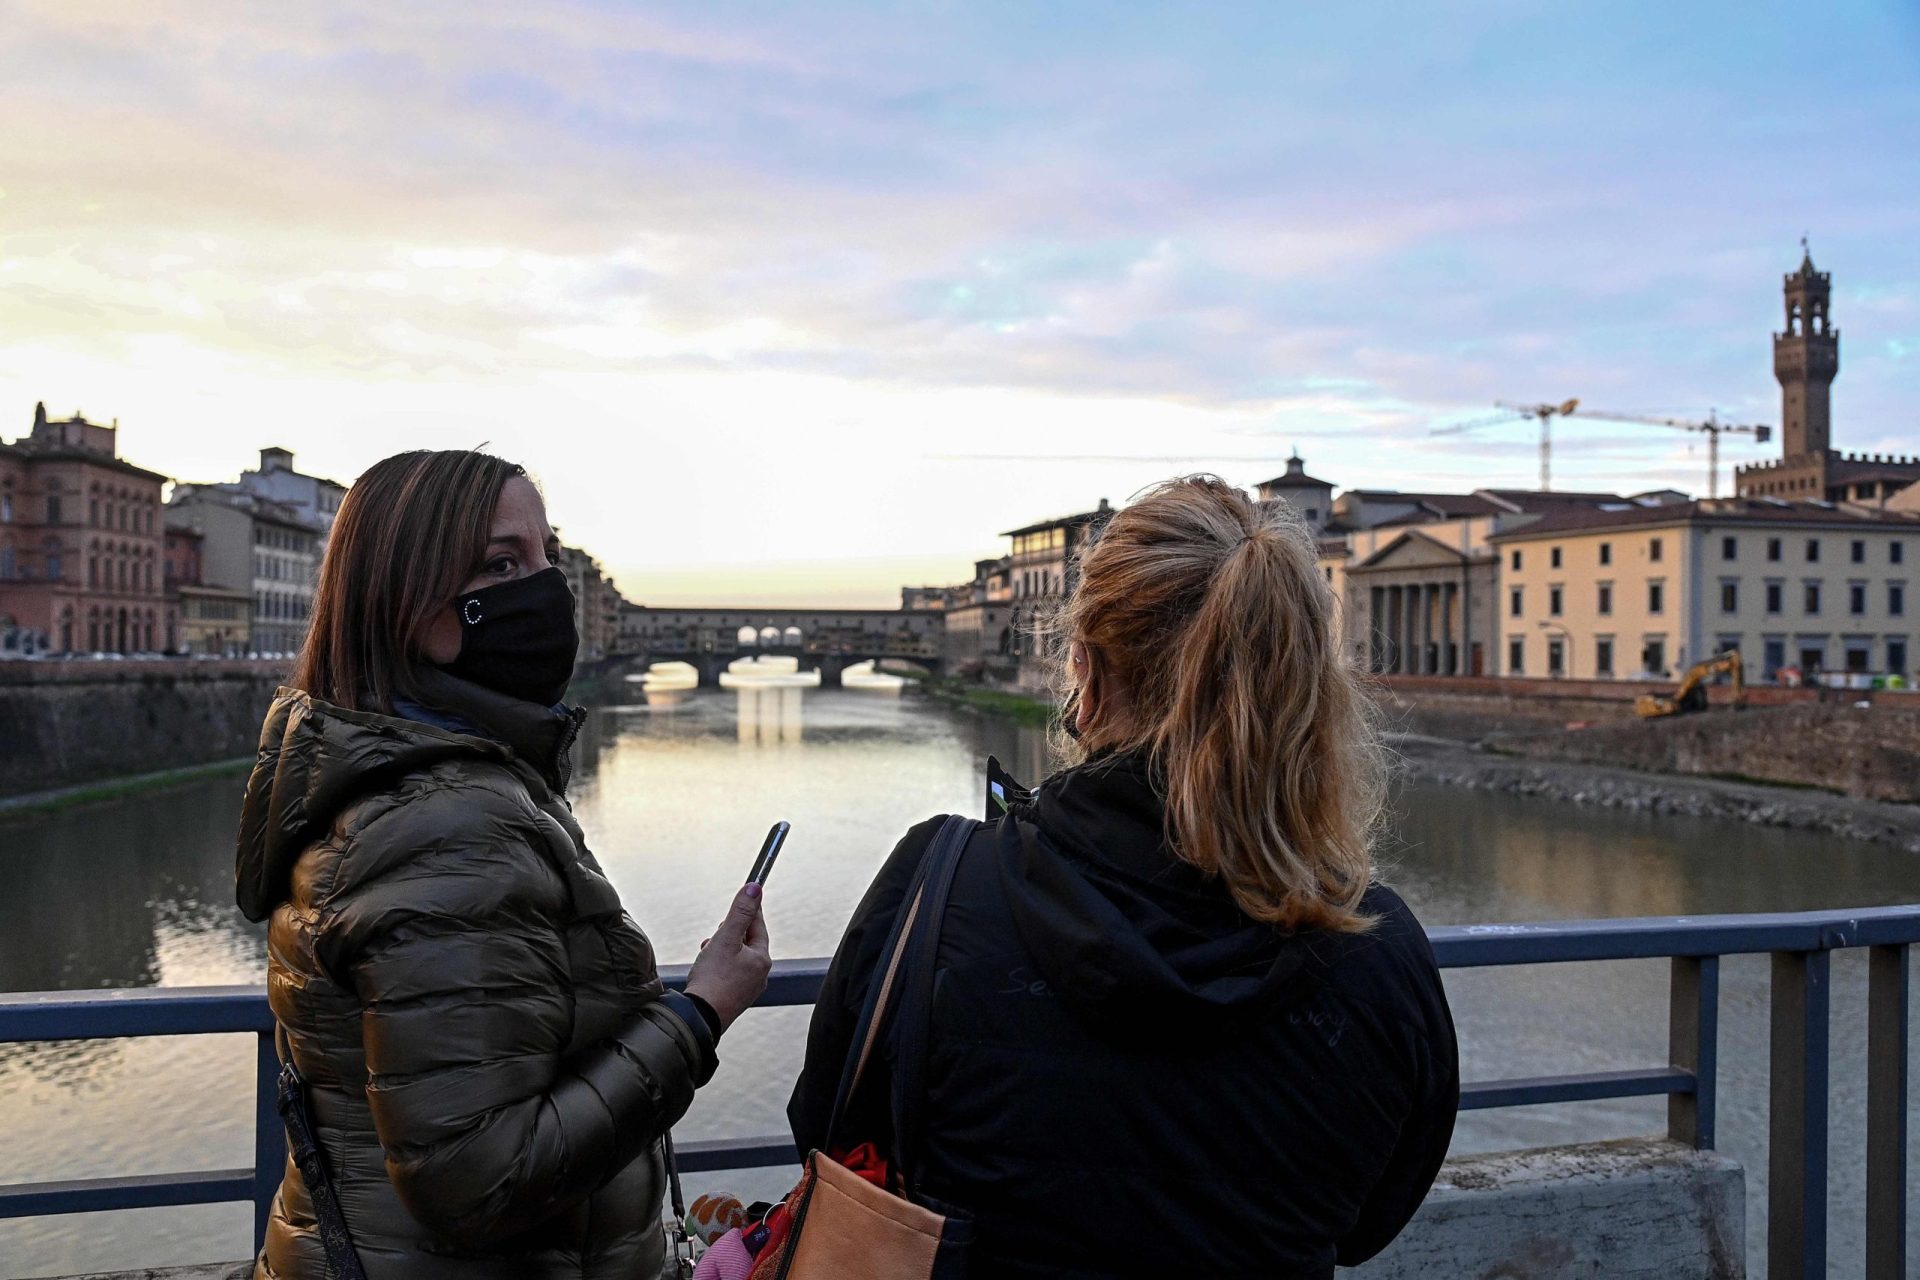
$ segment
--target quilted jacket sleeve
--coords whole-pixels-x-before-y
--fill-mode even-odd
[[[565,1051],[573,1026],[565,883],[544,851],[540,816],[483,787],[453,787],[406,804],[360,832],[360,865],[375,872],[332,900],[322,944],[328,966],[360,996],[369,1104],[392,1183],[411,1213],[434,1233],[468,1248],[509,1237],[572,1206],[650,1148],[682,1116],[715,1067],[714,1043],[699,1016],[683,1017],[655,986],[612,1036],[570,1056]]]

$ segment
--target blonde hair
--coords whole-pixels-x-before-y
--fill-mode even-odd
[[[1078,582],[1057,625],[1064,640],[1082,643],[1102,694],[1100,714],[1077,745],[1078,752],[1146,750],[1164,794],[1169,842],[1180,858],[1222,879],[1247,915],[1291,929],[1364,930],[1374,922],[1357,909],[1372,877],[1371,840],[1384,803],[1385,764],[1372,705],[1334,636],[1334,602],[1306,526],[1283,504],[1258,504],[1216,477],[1194,476],[1159,484],[1115,515],[1080,560]]]

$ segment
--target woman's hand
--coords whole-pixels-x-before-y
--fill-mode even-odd
[[[737,893],[727,914],[713,936],[702,948],[688,975],[685,991],[706,1001],[718,1015],[724,1030],[766,990],[771,967],[770,944],[761,909],[761,886],[749,883]]]

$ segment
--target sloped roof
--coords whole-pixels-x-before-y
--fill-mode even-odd
[[[1920,513],[1910,515],[1890,511],[1879,515],[1858,514],[1827,504],[1739,498],[1695,501],[1621,510],[1577,507],[1547,514],[1532,524],[1492,536],[1492,541],[1528,540],[1563,533],[1664,526],[1702,522],[1717,524],[1833,526],[1853,528],[1891,528],[1920,530]]]

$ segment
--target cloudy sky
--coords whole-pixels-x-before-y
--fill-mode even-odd
[[[24,433],[34,403],[121,421],[124,456],[185,479],[231,479],[263,443],[293,447],[303,468],[344,479],[399,448],[489,446],[536,471],[565,536],[600,556],[636,600],[888,603],[902,582],[955,580],[1011,526],[1088,507],[1176,472],[1209,469],[1248,485],[1275,473],[1296,444],[1314,473],[1347,487],[1529,485],[1537,467],[1529,423],[1434,438],[1434,427],[1486,417],[1494,399],[1564,399],[1615,410],[1778,420],[1768,341],[1802,232],[1834,278],[1843,370],[1835,394],[1837,444],[1871,451],[1920,450],[1920,15],[1910,0],[1793,6],[1505,0],[1444,4],[605,4],[501,2],[152,5],[6,0],[0,31],[0,436]],[[1558,431],[1556,483],[1588,488],[1705,487],[1705,449],[1688,433],[1577,422]]]

